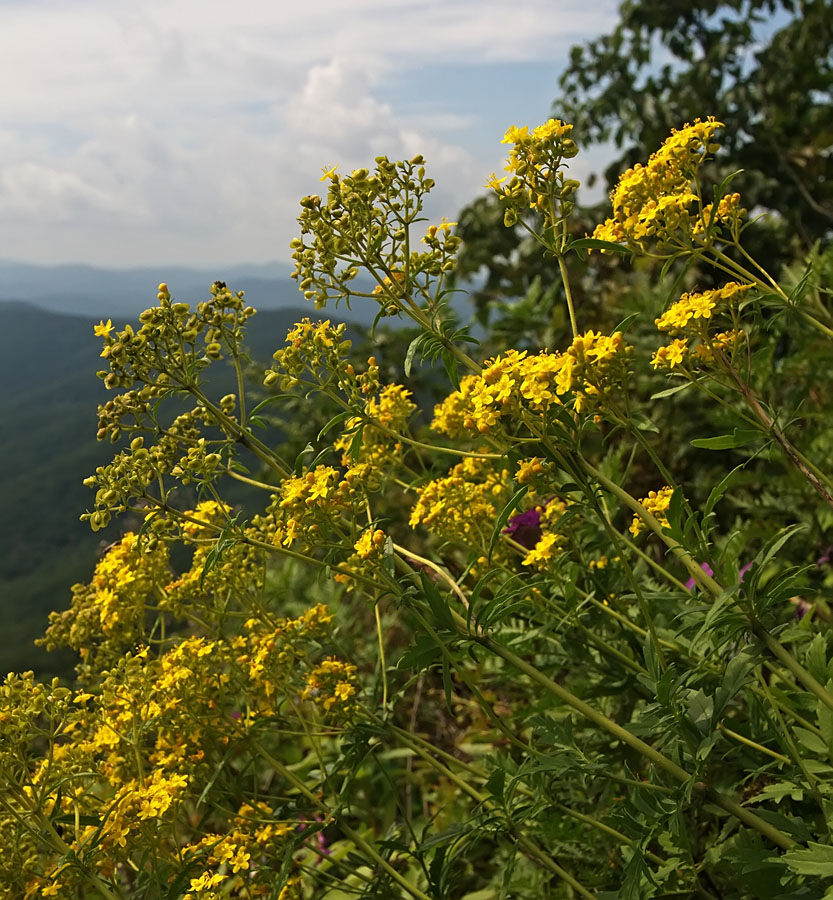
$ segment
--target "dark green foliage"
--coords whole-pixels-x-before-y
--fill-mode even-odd
[[[804,252],[829,233],[833,222],[833,158],[830,153],[833,137],[833,7],[825,0],[700,0],[690,3],[669,3],[658,0],[631,0],[620,5],[620,21],[610,34],[572,50],[571,61],[561,80],[562,96],[556,100],[554,114],[574,123],[580,144],[612,141],[623,153],[605,173],[611,186],[624,168],[648,158],[672,128],[710,114],[727,124],[720,174],[743,169],[732,188],[741,192],[747,207],[776,211],[764,240],[767,252]]]
[[[95,535],[78,515],[92,504],[92,493],[81,481],[112,456],[112,447],[96,442],[96,408],[109,394],[93,373],[101,367],[99,339],[93,337],[93,321],[82,317],[53,313],[23,304],[0,303],[0,383],[4,388],[0,401],[0,586],[0,616],[4,624],[0,650],[0,672],[32,669],[40,673],[69,670],[69,658],[62,654],[48,654],[32,642],[45,631],[48,612],[67,606],[71,584],[88,580],[99,551],[135,523],[123,522]],[[251,357],[268,363],[275,348],[281,345],[289,327],[308,312],[296,310],[260,312],[248,335]],[[212,374],[212,388],[219,393],[235,390],[233,374],[227,369],[223,375]],[[232,491],[231,502],[243,503],[252,493],[244,489]],[[302,403],[297,407],[299,416],[307,414]]]

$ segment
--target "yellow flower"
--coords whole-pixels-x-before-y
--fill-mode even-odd
[[[338,167],[337,165],[330,168],[324,167],[322,170],[323,174],[320,180],[322,182],[328,179],[335,180],[336,176],[336,171]]]
[[[669,527],[669,522],[666,513],[669,507],[673,494],[673,489],[665,485],[658,491],[650,491],[647,497],[641,499],[640,503],[648,513],[652,514],[659,524],[664,527]],[[646,527],[639,515],[635,515],[629,530],[636,538]]]
[[[113,329],[112,321],[108,318],[106,324],[102,319],[98,325],[94,326],[94,335],[98,337],[107,337]]]
[[[484,186],[500,192],[502,191],[501,184],[507,180],[507,176],[498,178],[494,172],[489,177],[486,184]]]
[[[688,350],[687,341],[682,339],[675,339],[669,345],[659,348],[655,353],[651,361],[651,365],[655,368],[673,368],[682,364],[687,354]]]

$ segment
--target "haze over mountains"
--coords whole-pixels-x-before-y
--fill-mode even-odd
[[[52,312],[83,316],[95,321],[110,318],[117,324],[135,318],[142,310],[156,303],[157,284],[166,282],[176,299],[192,304],[208,298],[210,286],[217,280],[224,281],[234,291],[244,290],[248,302],[257,309],[265,311],[304,307],[305,303],[291,275],[291,265],[280,263],[243,264],[202,268],[168,265],[123,269],[108,269],[79,264],[69,264],[50,266],[0,260],[0,301],[24,302]],[[340,316],[364,323],[370,323],[375,310],[363,304],[356,304],[351,312],[339,309]],[[316,314],[309,303],[310,317]]]

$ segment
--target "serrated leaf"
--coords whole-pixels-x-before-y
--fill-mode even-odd
[[[822,877],[833,877],[833,846],[826,845],[810,841],[807,848],[792,848],[786,852],[782,858],[790,870],[796,874],[803,875],[812,875]]]
[[[396,669],[412,670],[416,673],[423,671],[439,661],[441,656],[441,650],[433,639],[425,635],[418,635],[413,646],[404,651],[396,663]]]

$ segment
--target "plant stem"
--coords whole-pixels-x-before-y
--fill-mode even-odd
[[[417,887],[409,882],[379,854],[371,844],[342,820],[339,818],[339,826],[345,835],[408,893],[416,900],[433,900]],[[304,782],[300,779],[282,763],[271,755],[257,742],[253,742],[256,749],[265,760],[311,802],[327,815],[331,814],[329,809],[317,795],[308,789]]]
[[[471,639],[507,661],[550,693],[584,717],[636,751],[682,783],[691,781],[689,773],[655,749],[545,675],[529,663],[489,637],[469,635]],[[758,831],[782,849],[788,849],[796,845],[794,840],[733,800],[706,785],[702,785],[705,792],[714,803],[733,815],[746,825]],[[458,624],[463,629],[465,624],[462,618]]]
[[[560,272],[565,292],[573,338],[577,338],[579,333],[576,319],[568,272],[564,258],[560,252],[556,252]]]

